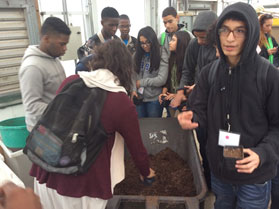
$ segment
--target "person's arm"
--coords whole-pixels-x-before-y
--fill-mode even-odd
[[[0,209],[42,209],[42,208],[39,197],[34,193],[32,189],[29,188],[25,189],[21,188],[10,182],[0,187]]]
[[[116,131],[120,133],[123,137],[129,151],[134,162],[136,166],[139,170],[142,176],[147,177],[151,174],[149,168],[149,160],[146,148],[144,146],[141,137],[140,129],[135,106],[132,103],[126,95],[121,95],[117,102],[116,100],[114,106],[118,111],[113,112],[114,117],[111,117],[112,122],[115,126]]]
[[[192,122],[195,122],[199,124],[199,126],[206,127],[207,125],[207,112],[208,98],[210,87],[208,79],[209,71],[211,67],[212,63],[210,64],[205,66],[202,70],[198,81],[195,87],[189,97],[187,101],[187,110],[192,111],[193,115]]]
[[[179,89],[183,89],[185,85],[186,86],[190,86],[194,84],[195,80],[195,74],[197,63],[198,54],[200,46],[198,43],[196,38],[195,38],[191,40],[187,48],[184,56],[184,60],[183,65],[181,79],[179,85]]]
[[[248,154],[248,157],[242,160],[237,162],[237,167],[239,170],[239,172],[246,173],[252,173],[256,168],[264,166],[267,163],[275,162],[279,160],[278,149],[279,151],[279,97],[278,99],[279,91],[279,82],[278,84],[279,76],[279,70],[272,69],[272,71],[270,66],[267,76],[266,85],[267,83],[267,92],[266,109],[268,128],[268,132],[259,144],[255,147],[248,149],[246,149],[245,153]]]
[[[47,103],[43,101],[42,96],[43,98],[44,90],[43,86],[44,82],[43,73],[35,66],[29,66],[25,69],[21,71],[19,75],[20,87],[23,103],[25,107],[25,110],[30,114],[35,117],[41,115],[47,106]]]
[[[158,98],[159,100],[160,105],[162,102],[162,98],[160,97],[165,96],[167,96],[167,92],[168,90],[165,86],[162,90],[162,92],[159,96]]]
[[[191,86],[194,84],[195,78],[195,74],[197,62],[198,53],[199,49],[200,46],[198,45],[196,37],[190,41],[190,42],[187,48],[184,56],[184,60],[182,69],[182,73],[179,85],[179,87],[174,98],[171,102],[170,106],[174,108],[179,106],[183,100],[187,100],[184,94],[184,87],[187,86]]]
[[[278,44],[276,40],[272,35],[271,37],[273,45],[273,47],[278,47]]]
[[[160,63],[160,65],[158,73],[156,77],[149,78],[145,78],[138,80],[139,86],[142,87],[146,87],[150,86],[157,87],[161,87],[166,83],[168,75],[168,62],[166,62],[167,57],[162,57]]]
[[[274,53],[273,53],[275,57],[279,57],[278,44],[274,37],[272,37],[272,40],[274,49]]]

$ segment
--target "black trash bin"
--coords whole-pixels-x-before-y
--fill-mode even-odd
[[[160,151],[168,147],[176,152],[181,158],[187,162],[192,171],[194,179],[194,183],[197,195],[193,197],[161,196],[143,196],[121,195],[114,195],[114,197],[108,201],[107,209],[183,209],[199,209],[205,198],[207,192],[207,188],[204,177],[195,142],[193,131],[185,131],[181,129],[176,118],[144,118],[139,120],[142,137],[143,142],[149,154],[155,155]]]

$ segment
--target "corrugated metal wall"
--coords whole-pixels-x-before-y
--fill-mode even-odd
[[[22,57],[26,48],[28,47],[29,43],[28,33],[27,28],[26,21],[25,17],[26,17],[24,8],[0,8],[0,97],[1,101],[0,104],[0,108],[10,105],[20,103],[21,101],[20,95],[18,75],[18,71],[20,66]]]
[[[7,94],[19,92],[18,70],[20,66],[21,60],[25,50],[29,43],[27,32],[27,29],[25,21],[24,10],[22,9],[0,9],[0,95],[5,95]]]

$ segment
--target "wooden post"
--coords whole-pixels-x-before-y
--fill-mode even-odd
[[[36,12],[38,27],[40,28],[38,28],[40,32],[41,27],[41,23],[40,14],[38,0],[34,0],[34,3]]]

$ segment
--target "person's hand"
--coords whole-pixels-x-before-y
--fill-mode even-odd
[[[184,86],[185,89],[186,87],[186,94],[189,95],[193,90],[195,86],[195,84],[194,84],[190,86]]]
[[[198,123],[194,122],[192,122],[193,114],[193,112],[191,111],[185,111],[187,112],[183,112],[179,114],[177,118],[182,129],[189,130],[190,130],[194,129],[198,127]]]
[[[158,98],[160,104],[162,104],[162,96],[167,96],[167,94],[160,94]]]
[[[140,87],[140,80],[137,80],[136,83],[136,88],[139,89]]]
[[[171,107],[174,108],[178,107],[184,99],[185,101],[186,99],[186,98],[184,94],[183,95],[183,90],[179,90],[172,100],[170,104]]]
[[[10,182],[0,187],[0,209],[42,209],[42,208],[39,197],[34,193],[32,189],[29,188],[25,189],[22,188],[17,186],[13,183]]]
[[[138,95],[136,91],[132,91],[131,96],[131,101],[133,101],[133,98],[136,97],[138,98]]]
[[[156,175],[155,171],[151,168],[149,168],[149,172],[150,171],[148,176],[145,178],[151,178],[156,176]],[[141,175],[140,174],[140,178],[142,182],[144,181],[144,177]]]
[[[267,50],[269,55],[275,54],[277,52],[278,48],[277,47],[273,47],[275,48],[269,49]]]
[[[259,155],[250,149],[243,149],[243,152],[247,154],[248,154],[248,156],[241,160],[237,160],[236,163],[235,167],[237,168],[237,172],[242,173],[253,173],[254,170],[259,166],[260,162],[260,160]]]
[[[170,100],[172,100],[175,96],[176,95],[172,93],[168,93],[168,91],[165,99]]]

